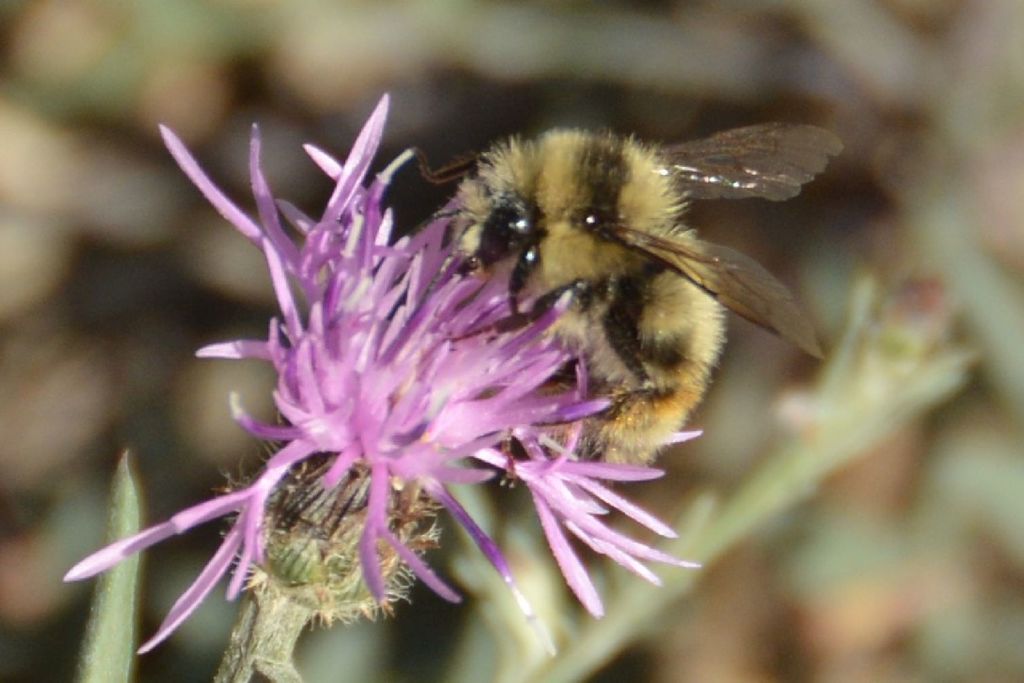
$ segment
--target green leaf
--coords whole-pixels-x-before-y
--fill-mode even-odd
[[[140,558],[136,555],[126,559],[100,577],[94,597],[84,643],[79,662],[77,680],[83,683],[104,683],[130,680],[136,641],[136,625],[138,606],[137,588]],[[114,478],[108,526],[108,540],[113,541],[138,532],[140,520],[138,490],[129,463],[129,452],[123,454]]]

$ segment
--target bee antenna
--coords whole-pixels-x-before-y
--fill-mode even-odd
[[[427,155],[421,148],[415,147],[411,149],[416,157],[421,176],[430,183],[438,185],[446,184],[460,178],[468,173],[477,162],[478,154],[474,152],[469,152],[458,156],[448,163],[436,169],[431,168]]]

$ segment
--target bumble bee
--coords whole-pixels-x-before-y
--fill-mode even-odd
[[[815,332],[788,290],[755,261],[729,248],[701,240],[682,220],[689,200],[755,197],[776,200],[791,198],[842,149],[835,135],[817,127],[773,123],[746,127],[671,146],[649,146],[630,137],[556,129],[531,142],[512,138],[482,154],[458,185],[452,232],[466,269],[483,277],[508,277],[511,309],[549,305],[567,290],[573,292],[570,308],[553,327],[553,333],[581,356],[587,370],[589,393],[610,398],[610,407],[584,424],[580,457],[623,463],[648,464],[701,400],[724,341],[724,309],[728,309],[776,333],[814,356],[821,356]]]

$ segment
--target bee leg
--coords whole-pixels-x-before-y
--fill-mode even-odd
[[[518,475],[516,469],[516,463],[528,459],[525,448],[517,438],[509,434],[502,440],[500,449],[506,460],[504,476],[501,485],[514,486],[518,479]]]
[[[514,305],[512,314],[493,323],[453,338],[456,341],[488,333],[493,334],[514,331],[525,327],[538,319],[551,309],[566,292],[571,292],[575,300],[585,300],[590,295],[591,287],[585,280],[579,279],[568,284],[554,289],[541,296],[534,302],[529,311],[521,311]]]
[[[583,279],[576,279],[569,283],[553,289],[541,296],[534,302],[529,315],[534,319],[541,317],[557,303],[566,293],[570,293],[573,300],[585,306],[591,294],[592,288],[590,283]]]
[[[514,307],[512,314],[494,323],[489,329],[504,332],[519,329],[539,319],[555,305],[563,295],[569,292],[575,301],[584,300],[590,295],[590,284],[581,278],[570,283],[553,289],[536,299],[528,311],[521,311]]]
[[[509,293],[508,297],[509,307],[513,315],[518,315],[518,295],[525,287],[527,279],[539,263],[540,255],[538,247],[534,244],[523,250],[517,260],[509,277]]]

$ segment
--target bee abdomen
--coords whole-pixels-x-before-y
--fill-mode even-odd
[[[653,460],[658,450],[680,429],[685,418],[701,400],[704,388],[680,384],[671,389],[652,389],[615,393],[611,395],[613,404],[605,413],[590,420],[585,426],[582,442],[581,455],[584,459],[598,459],[613,463],[646,464]]]
[[[683,424],[702,398],[723,341],[722,308],[715,300],[696,286],[670,272],[650,268],[632,275],[619,277],[609,285],[607,304],[603,321],[607,343],[634,381],[598,383],[598,393],[612,397],[613,404],[606,412],[592,419],[585,427],[583,456],[614,462],[646,463],[652,461],[657,451]],[[599,364],[590,370],[595,379],[610,378]]]

